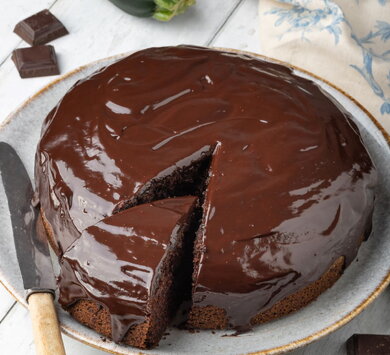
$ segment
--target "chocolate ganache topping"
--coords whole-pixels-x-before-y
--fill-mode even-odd
[[[203,214],[196,241],[196,263],[193,278],[193,308],[212,306],[223,309],[231,327],[246,327],[255,315],[269,308],[278,301],[320,278],[339,256],[344,256],[347,266],[355,256],[372,214],[376,173],[373,164],[348,113],[313,82],[293,74],[290,68],[266,62],[250,56],[198,47],[181,46],[146,49],[131,55],[105,68],[74,86],[45,119],[36,157],[36,180],[43,214],[62,253],[89,227],[123,209],[161,197],[163,188],[171,180],[190,170],[192,165],[207,158],[211,160],[204,192]],[[170,188],[169,197],[175,197],[174,189]],[[93,250],[99,258],[99,248]]]

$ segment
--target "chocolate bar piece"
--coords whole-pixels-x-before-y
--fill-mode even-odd
[[[45,46],[40,46],[16,49],[13,51],[12,58],[20,74],[21,78],[27,78],[43,76],[55,75],[59,74],[59,71],[56,54],[53,46],[49,45]]]
[[[363,334],[355,334],[347,340],[347,355],[390,355],[390,335],[385,335]]]
[[[69,33],[61,22],[48,10],[44,10],[21,21],[16,25],[14,29],[14,33],[15,33],[32,46],[45,44],[50,41],[65,35]]]

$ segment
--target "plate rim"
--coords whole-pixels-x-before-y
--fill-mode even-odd
[[[386,288],[390,283],[390,269],[387,274],[372,292],[358,305],[351,311],[327,327],[307,336],[284,345],[279,346],[259,351],[251,352],[242,355],[282,354],[309,344],[335,331],[350,321],[359,314],[379,296]],[[346,97],[362,111],[366,114],[380,132],[390,148],[390,135],[373,115],[358,101],[338,86],[324,78],[298,66],[292,64],[272,57],[252,52],[230,48],[204,46],[207,48],[216,50],[236,53],[250,56],[291,68],[321,81]],[[57,84],[66,79],[94,65],[107,61],[112,61],[123,58],[128,55],[136,52],[139,50],[118,54],[89,62],[70,71],[58,77],[46,85],[26,100],[10,113],[0,124],[0,131],[6,127],[16,115],[37,98],[51,89]],[[90,343],[88,337],[80,338],[81,334],[75,330],[59,322],[60,326],[62,332],[72,338],[84,344],[109,353],[117,355],[147,355],[146,353],[130,350],[126,352],[119,352],[99,346],[91,341]],[[27,306],[23,299],[19,298],[13,288],[4,277],[0,273],[0,283],[11,295],[16,301],[26,308]]]

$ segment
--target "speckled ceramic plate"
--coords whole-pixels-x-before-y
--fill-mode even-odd
[[[297,74],[312,79],[350,111],[359,127],[367,147],[380,173],[380,179],[374,216],[374,224],[373,233],[360,249],[358,257],[335,285],[307,307],[294,314],[254,328],[251,332],[234,337],[221,335],[229,334],[225,331],[192,333],[169,328],[169,335],[162,341],[157,349],[142,352],[149,354],[246,354],[250,353],[271,354],[288,351],[313,341],[333,331],[346,323],[358,314],[383,291],[390,281],[390,157],[389,138],[369,114],[356,102],[330,84],[306,72],[295,69]],[[92,63],[62,77],[38,93],[7,119],[0,129],[0,141],[5,141],[15,146],[32,177],[35,148],[39,138],[42,120],[72,85],[78,80],[119,58],[115,57]],[[0,280],[19,302],[25,305],[24,294],[13,242],[9,215],[4,192],[0,183]],[[61,325],[63,332],[87,344],[115,354],[138,354],[137,349],[102,340],[98,334],[74,321],[68,314],[58,308]]]

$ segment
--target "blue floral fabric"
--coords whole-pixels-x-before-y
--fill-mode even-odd
[[[263,52],[267,55],[290,62],[298,67],[302,67],[334,83],[356,98],[360,102],[390,131],[390,0],[260,0],[260,32]]]

